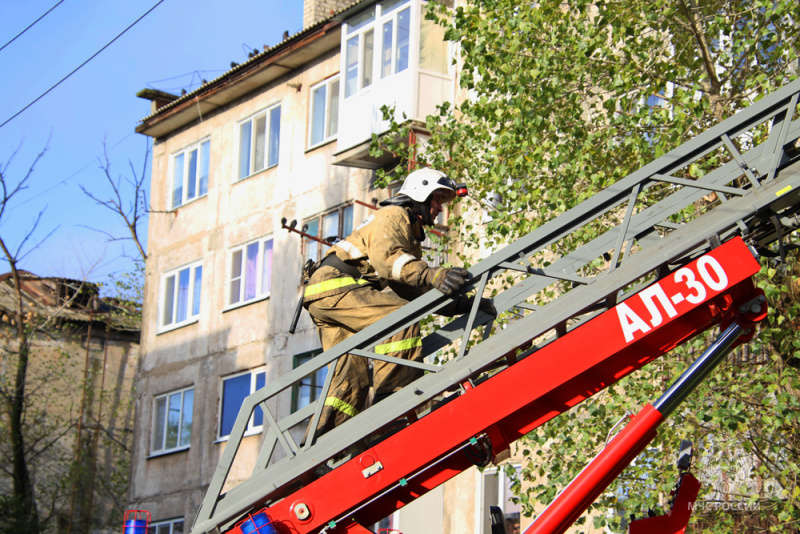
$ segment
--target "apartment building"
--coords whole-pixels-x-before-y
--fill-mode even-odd
[[[154,211],[149,221],[147,278],[137,390],[136,439],[132,464],[131,507],[151,511],[156,534],[188,533],[244,397],[322,351],[316,330],[304,312],[294,335],[287,332],[301,291],[301,267],[305,260],[319,258],[326,246],[283,229],[281,220],[294,221],[309,234],[326,239],[346,236],[390,192],[373,187],[375,169],[395,164],[389,156],[379,160],[369,155],[370,136],[387,130],[379,107],[393,104],[397,113],[420,125],[439,103],[454,100],[456,83],[450,44],[443,40],[443,29],[424,19],[425,3],[420,0],[305,1],[303,30],[187,94],[179,96],[146,89],[138,95],[152,101],[151,113],[135,130],[153,138],[151,200]],[[471,471],[382,522],[407,534],[488,532],[488,505],[507,501],[503,473]],[[315,399],[324,373],[279,399],[272,409],[285,415]],[[255,413],[242,448],[255,460],[262,438],[262,417]],[[248,478],[253,465],[235,466],[230,478],[234,482]]]

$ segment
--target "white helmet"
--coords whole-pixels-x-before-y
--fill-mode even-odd
[[[447,177],[445,173],[431,168],[423,168],[414,171],[407,176],[398,193],[406,196],[417,202],[424,203],[435,191],[443,195],[442,203],[448,202],[454,199],[457,195],[455,182]]]

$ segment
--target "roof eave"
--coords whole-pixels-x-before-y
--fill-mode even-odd
[[[287,40],[239,65],[212,81],[164,106],[140,122],[134,131],[155,138],[160,138],[194,121],[199,120],[210,113],[296,69],[340,45],[339,30],[343,23],[340,13],[340,17],[335,17],[307,29]]]

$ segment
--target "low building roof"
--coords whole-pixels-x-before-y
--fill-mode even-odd
[[[118,331],[137,332],[141,329],[141,312],[131,306],[127,306],[115,299],[99,297],[99,286],[95,283],[59,277],[41,277],[26,271],[19,271],[25,313],[52,318],[63,321],[78,322],[101,322]],[[9,323],[17,311],[17,297],[11,272],[0,275],[0,320]]]

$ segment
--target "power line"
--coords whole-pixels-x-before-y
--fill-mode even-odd
[[[55,5],[33,22],[18,34],[0,48],[0,52],[1,51],[13,42],[33,26],[41,20],[52,11],[65,0],[59,0]]]
[[[113,39],[62,79],[52,86],[42,94],[12,116],[3,122],[0,126],[1,128],[25,111],[54,89],[93,59],[101,53],[118,39],[160,5],[165,0],[159,0],[157,3],[119,34]]]

